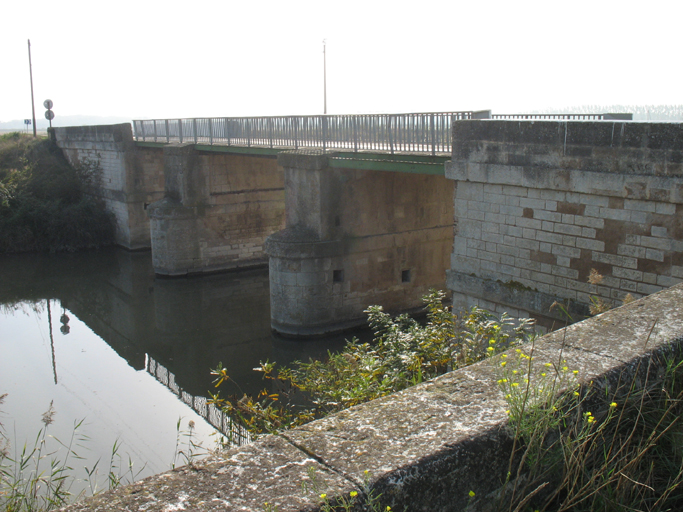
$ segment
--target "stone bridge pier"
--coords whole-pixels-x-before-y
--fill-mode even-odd
[[[263,244],[267,236],[283,227],[284,213],[283,178],[274,156],[252,155],[201,150],[194,144],[170,144],[163,148],[165,183],[165,198],[148,206],[154,272],[159,275],[176,276],[205,273],[266,265],[267,259],[263,251]]]
[[[270,264],[271,322],[273,329],[284,335],[312,336],[353,327],[367,321],[365,310],[369,305],[380,304],[390,312],[416,310],[422,307],[421,297],[432,288],[444,288],[453,240],[453,183],[442,175],[358,169],[358,165],[330,153],[317,150],[299,150],[278,153],[278,164],[284,169],[286,228],[268,237],[265,248]]]

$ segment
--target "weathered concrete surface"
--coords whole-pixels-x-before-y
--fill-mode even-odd
[[[278,155],[278,161],[285,171],[286,229],[271,236],[265,245],[270,261],[272,327],[280,333],[297,336],[318,335],[366,323],[365,309],[371,304],[382,304],[386,310],[394,312],[422,308],[421,297],[432,288],[443,288],[453,238],[453,184],[442,176],[329,167],[329,158],[335,154],[309,150],[283,152]]]
[[[228,452],[220,458],[160,475],[64,509],[71,511],[125,511],[218,510],[263,511],[265,501],[277,506],[280,511],[319,510],[320,500],[316,495],[303,495],[299,485],[308,478],[307,467],[313,467],[328,487],[319,490],[331,497],[361,490],[368,471],[371,489],[382,494],[382,506],[390,505],[393,511],[493,511],[491,497],[498,493],[507,468],[511,439],[506,429],[506,403],[496,381],[502,376],[499,357],[442,376],[407,390],[336,414],[277,436],[267,436],[252,445]],[[539,363],[563,360],[570,369],[577,369],[580,383],[591,383],[597,397],[610,393],[603,407],[635,378],[642,384],[646,370],[651,377],[660,374],[667,355],[681,357],[683,344],[683,284],[537,339],[532,352]],[[474,500],[469,499],[469,491],[477,493]],[[511,350],[508,361],[516,354]]]
[[[549,311],[548,306],[558,299],[585,306],[574,311],[578,320],[593,296],[618,305],[628,293],[637,299],[683,281],[683,124],[663,123],[522,121],[462,121],[455,122],[452,161],[446,164],[446,176],[456,182],[454,215],[457,223],[448,281],[456,307],[475,305],[513,315],[558,318],[559,310]],[[592,268],[605,277],[599,285],[587,283]]]
[[[69,161],[74,165],[81,165],[88,161],[99,164],[102,171],[102,180],[100,192],[108,210],[114,214],[116,222],[116,243],[129,249],[142,249],[150,247],[150,225],[145,210],[147,205],[163,197],[164,185],[163,159],[161,148],[137,147],[132,136],[131,124],[53,128],[54,139]]]
[[[163,147],[166,189],[164,199],[149,206],[153,265],[156,273],[160,275],[177,276],[267,265],[267,258],[262,247],[266,237],[284,227],[284,195],[283,172],[274,157],[259,155],[247,155],[201,151],[193,144],[174,144]]]

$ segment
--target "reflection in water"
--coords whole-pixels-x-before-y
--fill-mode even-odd
[[[74,421],[86,418],[89,451],[93,451],[89,468],[99,459],[106,460],[117,438],[138,467],[147,464],[141,477],[168,469],[179,435],[175,428],[179,417],[196,422],[198,440],[210,446],[212,429],[231,423],[205,404],[213,387],[210,371],[221,362],[234,382],[223,383],[221,395],[257,394],[264,386],[261,374],[251,370],[267,360],[283,363],[325,355],[328,349],[338,349],[343,344],[344,336],[304,342],[274,338],[270,328],[268,269],[192,278],[155,279],[149,253],[132,253],[118,248],[87,253],[12,255],[0,256],[0,394],[9,393],[0,418],[7,431],[17,431],[15,446],[20,446],[41,428],[40,417],[52,400],[58,413],[53,432],[58,439],[69,438]],[[246,438],[240,431],[226,428],[239,443]]]
[[[240,446],[250,442],[250,436],[247,430],[220,409],[209,403],[206,397],[195,396],[183,390],[175,381],[175,375],[166,368],[151,357],[147,358],[146,371],[156,378],[161,383],[172,391],[187,405],[206,420],[210,424],[225,436],[230,444]]]
[[[52,319],[51,314],[50,301],[47,301],[48,323],[49,332],[50,336],[50,341],[52,357],[52,365],[54,377],[54,383],[57,384],[58,382],[56,369],[55,356],[54,341],[52,325]]]

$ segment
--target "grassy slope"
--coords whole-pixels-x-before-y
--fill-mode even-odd
[[[114,225],[112,216],[104,210],[104,206],[93,193],[98,188],[99,168],[94,164],[77,168],[72,167],[51,140],[42,138],[34,139],[30,136],[15,132],[0,136],[0,252],[51,251],[71,251],[102,246],[114,243]]]

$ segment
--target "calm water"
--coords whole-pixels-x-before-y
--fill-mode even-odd
[[[84,420],[79,432],[86,436],[76,451],[85,459],[71,461],[73,469],[92,468],[99,458],[100,475],[108,473],[113,444],[119,441],[122,458],[114,460],[117,466],[127,466],[129,456],[139,478],[169,469],[176,453],[177,423],[181,417],[181,431],[187,431],[188,421],[195,421],[195,441],[211,448],[215,443],[214,429],[198,412],[206,416],[206,397],[213,388],[209,371],[221,361],[237,384],[222,388],[222,394],[255,393],[267,385],[253,368],[266,359],[283,363],[324,355],[328,349],[338,349],[343,343],[344,336],[306,342],[280,339],[271,335],[267,270],[234,273],[189,279],[158,279],[153,274],[150,254],[114,249],[89,253],[49,255],[0,256],[0,395],[8,393],[0,409],[0,422],[15,448],[32,443],[41,425],[41,415],[52,405],[57,413],[48,433],[64,442],[69,441],[75,422]],[[181,436],[181,449],[187,449],[186,438]]]

